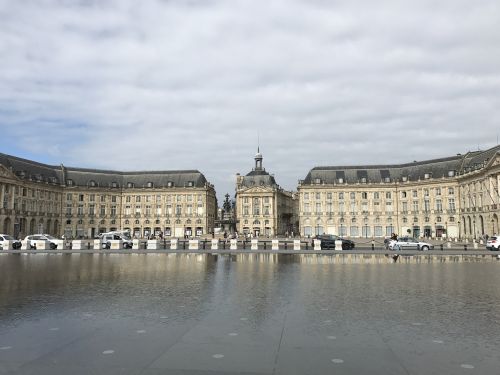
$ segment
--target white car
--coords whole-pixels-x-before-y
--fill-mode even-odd
[[[2,250],[6,248],[6,241],[13,241],[12,246],[13,249],[20,249],[21,247],[21,242],[13,237],[9,235],[5,234],[0,234],[0,250]]]
[[[424,251],[431,250],[435,247],[432,244],[420,241],[414,238],[410,237],[402,237],[397,240],[391,240],[389,243],[389,249],[398,251],[399,250],[419,250]]]
[[[500,249],[500,240],[498,237],[494,236],[489,238],[486,244],[486,249],[494,251],[499,251]]]
[[[25,237],[24,241],[29,240],[30,242],[30,246],[32,249],[36,249],[36,244],[35,246],[34,241],[41,240],[49,241],[50,243],[50,249],[57,249],[57,247],[59,239],[48,234],[36,234],[32,235],[29,235]]]

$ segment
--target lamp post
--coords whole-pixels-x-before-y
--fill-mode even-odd
[[[476,237],[476,229],[475,225],[476,221],[475,223],[475,217],[473,220],[473,237],[475,241]]]
[[[447,222],[446,220],[445,225],[446,231],[445,236],[448,240],[448,227]]]
[[[461,231],[460,221],[456,222],[458,223],[458,238],[460,241],[460,229]]]

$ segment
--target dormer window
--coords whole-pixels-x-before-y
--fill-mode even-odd
[[[74,186],[74,181],[71,179],[67,179],[66,182],[67,186]]]
[[[192,181],[188,181],[187,187],[188,186],[189,187],[193,187],[194,186],[194,182]]]
[[[344,183],[344,179],[342,178],[338,178],[338,182],[339,184],[343,184]]]
[[[406,176],[402,176],[402,180],[403,182],[407,182],[408,181],[408,177]]]
[[[130,182],[127,183],[127,188],[134,188],[135,187],[134,183]]]
[[[321,178],[315,178],[314,183],[317,184],[321,184]]]
[[[111,185],[112,188],[118,188],[118,183],[116,182],[112,182]]]
[[[153,188],[154,186],[153,182],[148,182],[147,185],[148,188]]]
[[[171,181],[168,181],[167,183],[167,187],[173,187],[174,185],[175,184]]]
[[[92,180],[90,180],[89,185],[91,187],[96,187],[97,185],[96,181]]]
[[[449,170],[448,173],[448,177],[454,177],[455,175],[455,170]]]
[[[384,180],[385,183],[390,183],[391,181],[390,177],[385,177]]]
[[[365,177],[361,178],[361,183],[367,183],[367,179],[368,178]]]

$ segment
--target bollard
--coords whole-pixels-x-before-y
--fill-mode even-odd
[[[264,243],[264,250],[266,250],[266,241],[262,242]]]
[[[202,243],[203,243],[203,250],[207,249],[206,248],[206,240],[204,239]]]
[[[187,240],[183,241],[183,250],[187,249],[186,248],[186,241]]]
[[[305,243],[306,244],[305,249],[308,250],[308,246],[309,244],[307,240]]]
[[[284,249],[287,250],[287,243],[285,240],[284,245]]]
[[[443,251],[444,250],[443,245],[444,244],[440,244],[440,250]]]
[[[374,245],[372,242],[371,247],[372,251],[374,251]]]
[[[87,249],[90,250],[90,242],[87,242]]]
[[[223,250],[227,249],[226,248],[226,241],[223,241]]]
[[[246,248],[246,240],[243,240],[242,242],[243,250],[247,249]]]
[[[467,244],[464,244],[464,251],[467,251]]]

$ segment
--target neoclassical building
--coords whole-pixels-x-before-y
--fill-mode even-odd
[[[307,175],[305,179],[299,182],[298,190],[299,198],[299,217],[301,234],[307,236],[325,233],[344,236],[368,238],[389,236],[393,233],[408,234],[419,237],[478,238],[486,234],[499,234],[500,145],[485,151],[469,152],[465,154],[439,159],[395,165],[337,166],[315,167]]]
[[[217,209],[217,201],[214,187],[206,179],[203,174],[196,170],[173,171],[125,172],[76,168],[48,165],[0,153],[0,229],[3,233],[12,234],[18,237],[40,232],[69,237],[94,237],[99,233],[114,230],[130,230],[132,234],[138,237],[161,233],[167,237],[200,236],[211,233],[214,227]]]
[[[274,176],[270,175],[262,166],[263,157],[259,150],[255,156],[255,168],[250,172],[244,176],[237,174],[236,189],[236,202],[237,232],[244,234],[252,234],[252,236],[273,236],[282,235],[296,231],[295,227],[294,206],[296,202],[294,194],[283,189],[276,183]]]

